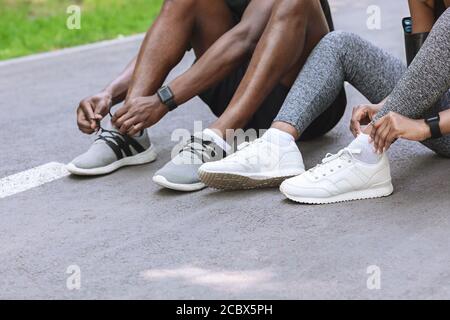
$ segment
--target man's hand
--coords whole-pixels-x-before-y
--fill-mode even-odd
[[[94,133],[98,125],[98,121],[102,120],[108,113],[112,105],[112,95],[106,92],[102,92],[95,95],[84,99],[81,101],[77,110],[77,121],[79,129],[84,133],[89,134]]]
[[[390,112],[390,113],[377,121],[374,125],[370,136],[374,143],[375,149],[378,153],[382,153],[389,149],[389,148],[394,141],[400,138],[415,141],[423,141],[431,137],[430,127],[422,120],[414,120],[403,116],[394,112]]]
[[[146,97],[142,97],[134,98],[126,102],[124,106],[115,113],[112,120],[113,125],[123,134],[127,134],[131,136],[135,135],[142,130],[150,127],[157,123],[163,116],[169,112],[167,106],[163,105],[157,95]]]
[[[378,104],[374,104],[360,105],[354,108],[352,114],[350,129],[353,135],[356,137],[361,133],[361,126],[367,125],[373,120],[375,116],[381,109],[384,105],[384,102]]]

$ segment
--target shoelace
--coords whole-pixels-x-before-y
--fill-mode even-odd
[[[190,155],[195,155],[199,158],[204,162],[212,158],[215,158],[219,147],[212,142],[213,141],[204,140],[195,136],[191,136],[190,140],[185,147],[180,150],[180,153],[186,152],[192,154]],[[223,151],[223,157],[225,157],[225,151]]]
[[[98,136],[96,140],[94,141],[102,140],[106,141],[108,139],[106,138],[110,138],[114,139],[118,136],[123,138],[126,136],[118,131],[105,129],[101,125],[101,121],[97,119],[94,120],[97,122],[98,129],[97,132]],[[113,116],[111,112],[111,107],[108,112],[109,116],[112,118]],[[110,136],[105,138],[104,134],[109,134]]]
[[[95,140],[103,140],[105,139],[101,136],[105,133],[107,133],[111,134],[111,137],[114,137],[114,134],[117,134],[122,136],[124,135],[117,131],[108,130],[102,127],[101,124],[101,120],[95,119],[91,119],[95,121],[96,121],[98,129],[96,133],[100,136]],[[108,113],[111,119],[113,116],[111,112],[111,108],[109,108]]]
[[[111,139],[112,138],[115,138],[117,135],[123,138],[127,135],[125,135],[116,130],[110,130],[106,129],[101,126],[101,121],[97,119],[94,119],[97,123],[98,128],[97,133],[100,136],[95,140],[105,140],[105,137],[101,136],[104,135],[106,133],[110,134]],[[109,108],[108,113],[111,119],[113,116],[111,112],[111,108]],[[141,131],[141,135],[142,133],[144,131]]]
[[[109,138],[113,138],[114,139],[118,136],[124,138],[125,135],[117,131],[109,130],[99,127],[98,132],[98,136],[95,141],[101,140],[105,140]],[[109,134],[111,136],[105,136],[105,134]]]
[[[114,152],[117,158],[121,159],[125,156],[132,156],[133,154],[131,147],[138,153],[141,153],[145,151],[145,148],[137,141],[133,137],[123,134],[116,130],[109,130],[102,127],[100,120],[96,120],[97,122],[98,128],[97,132],[98,136],[95,141],[103,140]],[[108,113],[112,118],[111,108]],[[141,134],[144,132],[142,130]]]
[[[322,163],[313,168],[307,171],[311,174],[314,175],[315,179],[319,179],[319,175],[325,176],[329,173],[334,173],[336,169],[341,169],[343,164],[337,164],[336,168],[332,166],[336,160],[343,160],[344,156],[349,156],[346,161],[352,163],[355,159],[354,155],[362,153],[360,149],[355,149],[345,148],[341,150],[336,154],[327,153],[326,157],[322,160]]]
[[[361,149],[355,149],[345,148],[341,150],[336,154],[334,154],[328,153],[324,159],[322,161],[323,164],[330,162],[336,159],[340,158],[344,155],[348,155],[350,156],[352,160],[354,160],[354,156],[355,154],[359,154],[361,153]]]

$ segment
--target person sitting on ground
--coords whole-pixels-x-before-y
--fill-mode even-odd
[[[323,0],[165,0],[159,15],[147,33],[138,55],[118,77],[100,93],[82,100],[77,111],[79,129],[89,135],[100,129],[99,122],[107,116],[112,106],[124,101],[124,105],[113,114],[111,127],[103,129],[99,138],[86,153],[78,157],[67,166],[71,173],[81,175],[95,175],[109,173],[123,166],[147,163],[155,160],[156,154],[150,142],[146,129],[156,124],[170,111],[199,94],[218,118],[199,136],[193,137],[175,158],[155,174],[152,180],[164,187],[182,191],[200,190],[206,186],[198,178],[198,169],[203,163],[231,153],[233,149],[226,141],[227,129],[249,128],[267,129],[278,112],[307,57],[320,40],[333,28],[328,2]],[[326,133],[338,122],[346,106],[345,92],[342,87],[336,100],[330,103],[333,112],[327,113],[308,129],[309,135],[316,136]],[[169,72],[180,62],[189,47],[194,49],[196,61],[188,70],[167,84],[163,85]]]
[[[385,153],[396,139],[401,138],[420,142],[441,156],[450,157],[450,135],[440,136],[450,133],[450,31],[450,9],[446,9],[442,15],[433,13],[434,1],[409,0],[413,24],[413,32],[428,32],[437,20],[429,36],[408,70],[403,62],[354,34],[346,32],[333,32],[324,37],[310,56],[270,129],[259,139],[242,147],[240,151],[218,162],[203,165],[199,170],[200,177],[209,186],[221,189],[237,189],[276,185],[283,181],[280,189],[288,198],[297,202],[319,204],[388,196],[393,192],[389,162]],[[333,155],[329,155],[316,167],[295,177],[295,172],[304,168],[302,156],[295,142],[315,118],[328,111],[326,107],[337,95],[345,80],[349,82],[373,104],[355,108],[352,119],[351,129],[356,138],[348,147]],[[363,131],[360,126],[369,122],[371,122]]]

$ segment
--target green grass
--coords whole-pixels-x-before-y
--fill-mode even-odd
[[[0,60],[59,49],[109,39],[114,39],[121,35],[128,35],[145,32],[157,14],[163,0],[0,0]],[[66,12],[68,5],[77,5],[81,7],[81,30],[69,30],[65,24],[69,16]]]

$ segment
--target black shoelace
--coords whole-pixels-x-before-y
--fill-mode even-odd
[[[137,153],[141,153],[145,151],[141,144],[137,141],[134,138],[115,130],[109,130],[102,127],[100,120],[94,119],[97,123],[98,129],[97,134],[99,135],[95,141],[102,140],[113,150],[119,160],[126,156],[128,157],[133,155],[131,148],[132,146]],[[110,109],[108,113],[112,119],[111,109]],[[109,134],[109,136],[105,136],[105,134]],[[142,130],[141,134],[144,132]]]
[[[213,142],[211,141],[201,139],[191,135],[191,138],[187,145],[182,149],[181,148],[180,153],[184,152],[188,152],[195,155],[199,158],[204,162],[209,161],[214,158],[218,155],[218,151],[221,150],[222,152],[222,158],[226,157],[226,152]],[[201,148],[196,148],[195,146],[196,144],[201,146]]]

